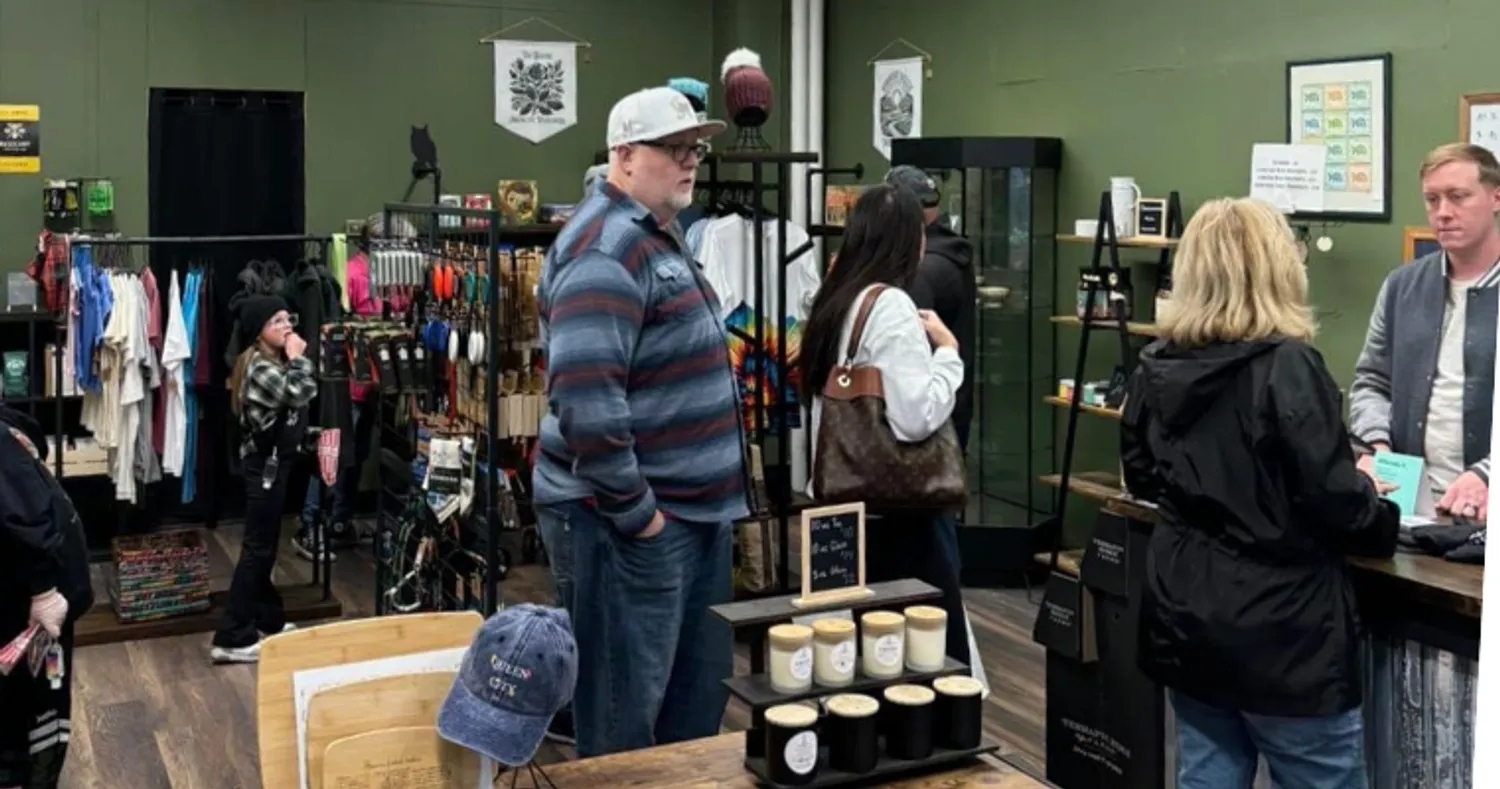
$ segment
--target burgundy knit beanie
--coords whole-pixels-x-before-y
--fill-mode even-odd
[[[772,87],[769,78],[762,69],[759,55],[746,48],[740,48],[730,53],[724,61],[721,72],[727,113],[737,126],[747,128],[763,126],[769,118],[772,106]]]

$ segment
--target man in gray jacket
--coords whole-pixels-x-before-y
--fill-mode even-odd
[[[1423,489],[1417,492],[1417,514],[1443,513],[1484,523],[1487,517],[1490,441],[1500,269],[1500,231],[1495,224],[1500,208],[1500,165],[1493,154],[1480,146],[1458,143],[1438,147],[1424,159],[1419,173],[1428,222],[1442,248],[1387,274],[1376,301],[1350,393],[1350,432],[1363,447],[1360,468],[1373,477],[1373,453],[1387,451],[1424,457]]]

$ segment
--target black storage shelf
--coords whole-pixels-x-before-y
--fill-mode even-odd
[[[953,765],[998,751],[998,744],[985,738],[977,749],[955,750],[935,748],[931,756],[922,760],[903,760],[893,759],[882,754],[875,767],[868,773],[850,773],[833,770],[828,767],[828,752],[826,747],[820,748],[817,776],[812,782],[801,786],[818,788],[856,784],[880,785],[898,775],[928,771],[937,767]],[[744,765],[762,785],[776,789],[792,789],[794,785],[777,783],[770,780],[765,758],[747,758]]]
[[[844,693],[865,693],[896,684],[927,683],[940,677],[967,673],[970,666],[950,658],[945,658],[945,665],[941,670],[926,672],[922,671],[904,670],[902,674],[891,678],[871,678],[856,674],[850,684],[840,687],[829,687],[814,685],[805,691],[786,693],[773,689],[768,674],[755,674],[726,678],[723,682],[733,696],[742,700],[754,710],[762,710],[771,706]]]

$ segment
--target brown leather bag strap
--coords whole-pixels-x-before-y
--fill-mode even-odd
[[[860,344],[864,330],[877,299],[889,286],[881,284],[873,286],[866,294],[860,305],[851,334],[844,362],[846,366],[852,366],[854,358]]]

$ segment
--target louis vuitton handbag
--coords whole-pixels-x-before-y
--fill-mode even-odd
[[[881,373],[875,366],[856,366],[853,362],[874,303],[886,286],[875,286],[865,296],[858,311],[843,364],[834,368],[822,390],[822,412],[817,434],[813,473],[815,493],[820,501],[835,503],[862,501],[872,508],[934,508],[961,507],[967,503],[966,474],[962,455],[951,420],[926,440],[913,443],[898,441],[887,421]]]

